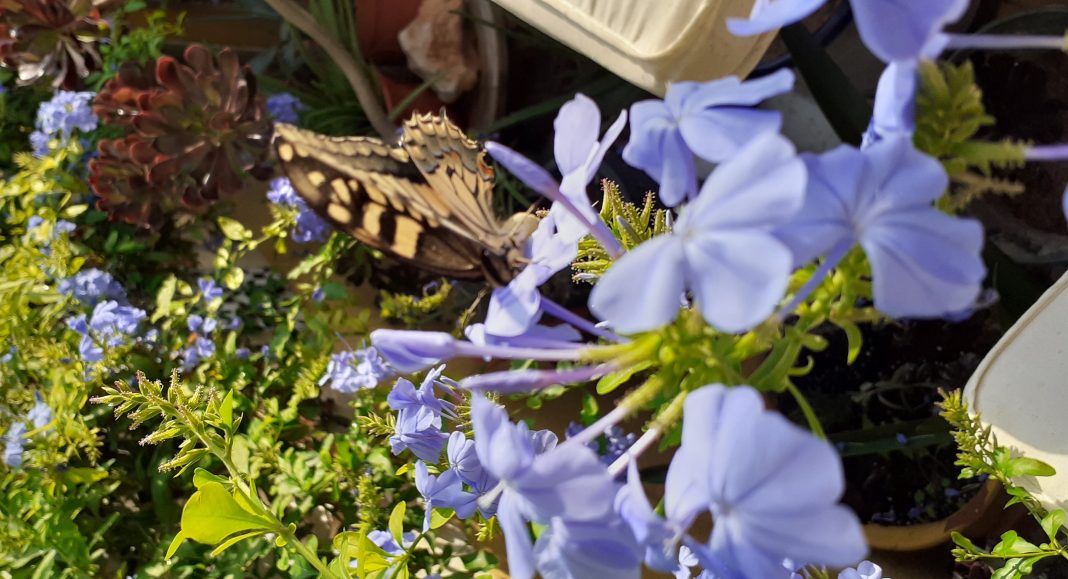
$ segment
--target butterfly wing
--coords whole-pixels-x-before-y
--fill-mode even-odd
[[[340,230],[348,233],[365,244],[439,274],[460,278],[475,279],[483,277],[483,252],[477,234],[467,234],[463,220],[457,220],[455,210],[438,196],[404,148],[389,146],[377,139],[362,137],[329,137],[280,123],[275,125],[275,148],[284,170],[298,194],[319,214]]]

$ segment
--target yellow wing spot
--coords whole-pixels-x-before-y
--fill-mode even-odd
[[[297,143],[294,148],[296,155],[302,157],[309,157],[309,151],[302,146]]]
[[[384,213],[384,207],[376,204],[369,204],[364,211],[362,218],[362,228],[366,230],[371,236],[377,237],[381,231],[381,217]]]
[[[337,178],[331,181],[331,186],[335,194],[338,201],[342,204],[347,205],[351,205],[352,201],[351,193],[344,180],[340,178]]]
[[[414,258],[417,251],[419,239],[422,229],[418,222],[404,215],[396,215],[396,228],[392,248],[395,253],[402,257],[410,259]]]
[[[351,222],[352,214],[349,209],[339,204],[332,203],[327,206],[327,213],[329,217],[342,224],[347,224]]]
[[[308,175],[308,180],[313,186],[318,187],[323,184],[326,180],[325,176],[322,172],[318,171],[311,171]]]
[[[278,145],[278,153],[281,160],[285,162],[288,162],[292,160],[294,156],[294,150],[292,146],[286,143]]]

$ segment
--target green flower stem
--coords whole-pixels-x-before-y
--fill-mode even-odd
[[[786,389],[795,399],[803,413],[810,429],[817,437],[826,440],[827,436],[815,412],[804,395],[792,382],[787,381]]]

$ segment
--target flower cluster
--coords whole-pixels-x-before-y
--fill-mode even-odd
[[[145,311],[130,305],[122,305],[113,299],[97,303],[88,317],[84,314],[68,320],[68,326],[80,335],[79,351],[82,361],[88,364],[104,360],[105,348],[110,349],[126,343],[128,339],[136,335],[140,324],[147,316]]]
[[[77,131],[85,135],[96,129],[99,120],[90,107],[95,94],[90,92],[57,91],[54,97],[39,106],[34,132],[29,137],[34,153],[38,156],[47,155],[51,142],[56,141],[60,147],[65,145]]]
[[[4,436],[5,446],[3,453],[3,462],[10,467],[17,468],[22,467],[24,446],[32,440],[26,435],[30,430],[29,425],[32,425],[32,431],[39,432],[53,421],[53,415],[52,411],[39,392],[34,392],[35,404],[25,416],[23,421],[14,422],[8,429]]]
[[[289,93],[280,93],[269,96],[266,100],[266,108],[268,114],[274,121],[291,124],[296,124],[299,120],[299,112],[306,108],[298,98]]]
[[[311,209],[307,204],[296,192],[288,178],[279,177],[272,180],[267,195],[269,201],[278,206],[289,209],[295,212],[295,217],[290,235],[293,240],[302,243],[316,242],[325,240],[331,230],[330,225]]]
[[[348,350],[336,353],[331,356],[326,372],[319,380],[319,386],[329,383],[332,389],[344,393],[353,393],[359,390],[372,388],[394,374],[374,348],[370,347],[354,351]]]

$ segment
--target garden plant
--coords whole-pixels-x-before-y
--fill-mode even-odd
[[[1054,467],[1002,445],[960,391],[984,354],[1052,280],[1050,271],[1002,253],[972,208],[979,202],[1056,195],[1056,224],[1064,230],[1068,182],[1037,191],[1014,177],[1025,168],[1068,164],[1068,141],[1035,142],[992,113],[986,94],[1012,82],[984,64],[981,86],[971,57],[1032,51],[1068,58],[1068,35],[949,32],[971,7],[969,0],[854,0],[829,4],[851,13],[862,44],[884,67],[874,94],[864,97],[806,27],[826,0],[756,0],[748,17],[726,18],[721,34],[748,36],[779,30],[792,60],[751,76],[670,82],[662,98],[635,89],[524,23],[507,24],[509,42],[569,70],[566,85],[467,134],[462,106],[407,112],[433,78],[389,112],[382,107],[385,68],[360,52],[360,3],[339,0],[223,2],[277,24],[278,41],[257,51],[194,41],[183,4],[93,0],[0,0],[0,577],[635,578],[654,575],[727,579],[881,578],[886,565],[869,529],[940,523],[990,493],[997,530],[948,529],[940,546],[945,565],[922,577],[1058,577],[1068,566],[1066,513],[1036,499],[1020,480],[1054,476]],[[786,136],[790,118],[773,104],[803,91],[816,101],[841,145],[803,152]],[[492,25],[453,2],[459,31]]]

